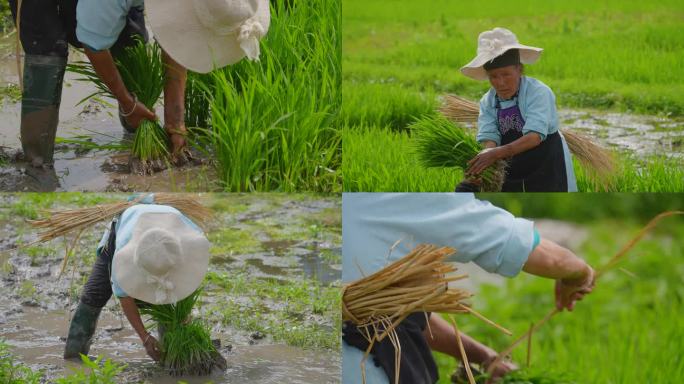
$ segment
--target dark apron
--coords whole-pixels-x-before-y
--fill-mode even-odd
[[[502,192],[567,192],[568,188],[562,139],[559,133],[555,133],[549,135],[536,147],[514,156],[509,160],[505,179],[502,188]],[[497,119],[497,124],[501,137],[501,145],[506,145],[522,137],[525,121],[519,109],[516,96],[516,105],[501,110],[499,99],[496,99]]]
[[[399,384],[433,384],[437,381],[439,376],[437,367],[430,348],[423,334],[427,324],[425,313],[412,313],[395,328],[401,348],[399,380]],[[382,342],[376,342],[371,350],[371,356],[375,365],[383,369],[392,384],[394,383],[395,371],[395,349],[389,338],[385,337]],[[365,352],[369,344],[355,325],[350,322],[343,322],[343,340],[348,344]]]

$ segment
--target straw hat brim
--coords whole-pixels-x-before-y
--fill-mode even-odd
[[[113,258],[113,264],[114,278],[122,290],[130,297],[152,304],[170,304],[185,298],[194,292],[201,284],[208,268],[210,243],[204,235],[181,220],[177,214],[171,213],[159,213],[152,212],[141,214],[136,223],[130,240],[121,249],[116,251]],[[168,230],[176,236],[180,243],[182,255],[180,262],[169,272],[167,279],[172,282],[174,287],[164,301],[157,301],[156,294],[156,288],[153,284],[148,282],[146,272],[135,263],[136,248],[143,233],[150,228],[156,228]]]
[[[201,73],[207,73],[215,69],[238,62],[245,57],[245,53],[241,48],[237,40],[237,33],[226,35],[217,34],[202,24],[195,12],[192,1],[186,0],[145,0],[145,6],[150,26],[158,43],[174,60],[188,69]],[[270,24],[269,0],[259,0],[255,18],[263,27],[266,32]]]
[[[511,45],[503,46],[498,51],[491,53],[482,53],[477,55],[472,61],[460,68],[461,73],[468,77],[477,80],[486,80],[488,79],[486,71],[483,67],[483,65],[511,49],[519,49],[520,55],[520,60],[522,64],[533,64],[538,60],[543,50],[542,48],[535,47],[519,44],[513,44]]]

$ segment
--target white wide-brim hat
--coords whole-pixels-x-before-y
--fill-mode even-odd
[[[534,64],[539,58],[543,49],[541,48],[524,45],[519,43],[515,34],[507,29],[497,27],[490,31],[486,31],[481,33],[478,38],[477,56],[470,62],[459,69],[466,76],[478,80],[488,80],[486,71],[482,66],[511,49],[518,49],[520,54],[520,62],[524,64]]]
[[[195,72],[205,73],[237,62],[246,56],[251,60],[259,60],[259,40],[267,33],[270,23],[270,15],[269,0],[145,0],[145,6],[149,23],[156,39],[163,49],[178,63]]]
[[[162,213],[151,212],[141,214],[134,226],[131,238],[123,247],[115,252],[113,259],[114,277],[120,288],[129,296],[151,304],[171,304],[188,297],[201,285],[208,267],[210,243],[202,233],[186,224],[177,214],[164,212]]]

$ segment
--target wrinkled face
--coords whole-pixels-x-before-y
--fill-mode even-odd
[[[495,90],[498,96],[503,99],[510,99],[517,91],[522,73],[520,65],[511,65],[504,67],[488,70],[487,73],[490,83]]]

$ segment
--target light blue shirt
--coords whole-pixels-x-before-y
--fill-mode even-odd
[[[559,131],[559,120],[556,107],[556,100],[553,91],[545,84],[539,80],[522,75],[517,100],[521,114],[525,122],[522,133],[537,132],[544,141],[548,135]],[[478,118],[478,125],[477,142],[494,141],[497,146],[501,145],[501,135],[498,129],[497,120],[496,102],[497,96],[493,86],[480,100],[480,110]],[[561,134],[569,192],[577,192],[577,187],[571,155],[565,139]],[[500,106],[503,110],[516,104],[515,100],[500,101]]]
[[[175,208],[164,205],[157,205],[144,200],[143,203],[135,205],[129,208],[122,213],[115,226],[116,234],[115,249],[121,249],[130,241],[137,222],[141,215],[147,213],[173,213],[178,215],[184,223],[201,233],[204,233],[197,225]],[[120,287],[115,279],[114,263],[112,263],[111,279],[112,289],[115,296],[120,297],[127,297],[127,295]],[[98,257],[102,249],[107,243],[109,235],[109,229],[104,234],[96,250]],[[116,258],[116,251],[113,257]]]
[[[509,277],[515,276],[519,273],[536,243],[533,222],[515,217],[508,212],[483,201],[476,200],[472,193],[344,193],[342,210],[343,236],[344,241],[342,246],[343,264],[342,280],[347,283],[371,274],[406,255],[413,247],[421,243],[427,243],[455,248],[458,252],[447,261],[465,263],[471,261],[487,271]],[[362,383],[360,365],[364,352],[343,342],[342,348],[343,358],[343,384]],[[375,366],[370,356],[365,364],[367,384],[390,383],[382,368]],[[399,240],[403,240],[392,251],[388,258],[390,248]]]
[[[76,34],[79,41],[90,49],[96,51],[105,50],[111,48],[115,43],[126,24],[127,16],[131,8],[137,7],[144,8],[144,0],[78,0],[76,13],[77,21]]]

